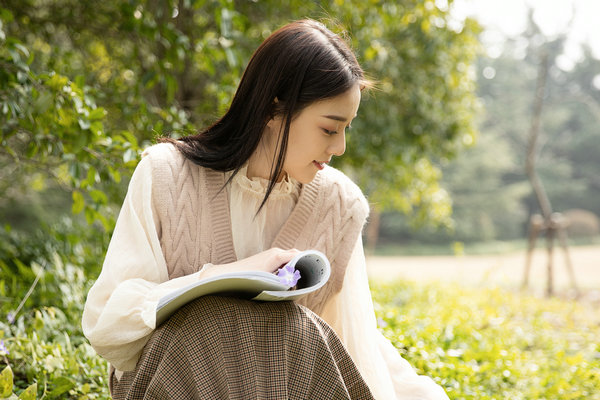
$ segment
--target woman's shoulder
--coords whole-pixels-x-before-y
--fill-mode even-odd
[[[152,162],[167,162],[181,159],[183,156],[172,143],[165,142],[152,145],[143,150],[142,155],[142,159],[146,158]]]
[[[142,159],[139,166],[146,163],[147,167],[151,169],[152,178],[153,182],[163,185],[184,184],[190,176],[194,179],[199,176],[205,176],[202,172],[203,167],[197,165],[190,161],[179,151],[175,145],[167,142],[168,143],[159,143],[146,148],[142,153]]]
[[[328,166],[318,173],[321,173],[323,186],[330,189],[326,191],[332,193],[337,193],[337,197],[347,206],[354,204],[355,206],[360,208],[364,213],[368,214],[369,206],[367,200],[359,186],[355,183],[346,175],[341,170]]]

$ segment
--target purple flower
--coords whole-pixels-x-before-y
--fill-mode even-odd
[[[8,319],[9,324],[13,324],[15,320],[15,316],[13,312],[9,312],[7,316],[7,321]]]
[[[0,340],[0,355],[6,355],[10,354],[8,350],[5,345],[3,340]]]
[[[288,263],[283,268],[279,268],[276,274],[278,276],[281,283],[289,287],[292,287],[296,285],[301,276],[299,271],[294,269],[294,267]]]

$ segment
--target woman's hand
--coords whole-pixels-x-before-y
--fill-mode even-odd
[[[294,258],[300,251],[296,249],[285,250],[278,248],[272,248],[244,259],[233,262],[228,264],[216,265],[204,270],[200,275],[201,279],[219,275],[224,273],[239,272],[254,270],[263,271],[273,273]]]

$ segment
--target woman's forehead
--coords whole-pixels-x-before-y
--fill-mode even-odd
[[[357,86],[356,91],[352,89],[340,95],[313,103],[307,109],[312,114],[342,122],[351,120],[356,116],[361,96],[360,91]]]

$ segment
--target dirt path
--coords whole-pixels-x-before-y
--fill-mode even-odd
[[[525,250],[511,254],[475,256],[396,256],[392,257],[376,256],[367,256],[367,267],[370,278],[376,280],[389,280],[399,278],[416,281],[425,282],[429,281],[458,282],[468,285],[483,286],[499,286],[515,288],[519,287],[523,281],[525,258]],[[578,285],[587,291],[600,292],[600,246],[582,246],[569,249],[575,272],[575,278]],[[547,253],[542,249],[538,249],[534,252],[529,281],[535,291],[542,291],[546,286]],[[561,292],[571,286],[563,251],[559,248],[554,251],[554,287]]]

